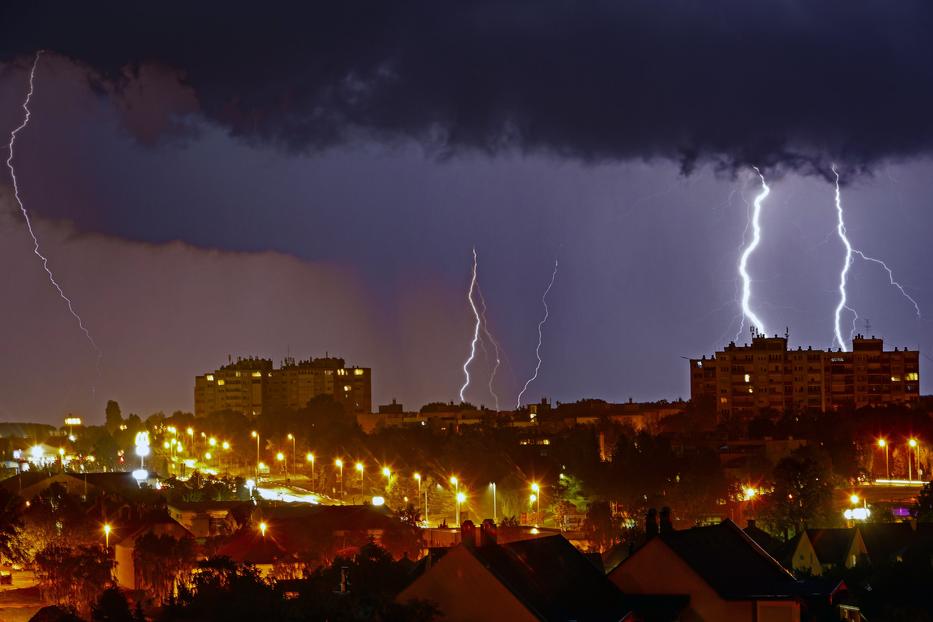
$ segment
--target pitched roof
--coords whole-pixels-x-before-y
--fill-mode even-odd
[[[277,561],[289,559],[289,555],[281,545],[270,535],[263,536],[256,528],[245,527],[232,536],[225,544],[218,549],[217,555],[228,557],[238,563],[271,564]]]
[[[575,620],[581,621],[620,620],[629,611],[622,593],[577,550],[562,535],[512,542],[501,545],[490,545],[467,548],[501,583],[533,613],[541,619],[558,621]]]
[[[821,564],[844,565],[856,531],[850,528],[827,528],[825,529],[807,529],[806,533]]]
[[[866,523],[858,527],[867,551],[869,559],[873,565],[892,561],[906,549],[919,540],[911,524],[904,522],[902,523]]]
[[[784,543],[780,540],[772,536],[767,532],[758,527],[754,520],[749,520],[747,526],[742,530],[763,549],[774,557],[781,549]]]
[[[716,525],[675,531],[657,536],[711,586],[724,599],[742,599],[783,598],[794,594],[796,579],[733,522],[727,519]]]

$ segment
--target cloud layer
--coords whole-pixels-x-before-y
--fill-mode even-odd
[[[80,3],[34,2],[5,6],[3,52],[7,59],[43,48],[71,56],[118,84],[147,64],[158,65],[192,89],[204,115],[246,140],[268,142],[295,151],[315,150],[363,137],[387,141],[417,139],[444,156],[464,150],[545,152],[592,161],[672,157],[687,170],[706,160],[728,169],[748,165],[826,174],[832,159],[854,172],[883,161],[927,155],[933,143],[929,111],[933,106],[933,36],[933,5],[919,0],[853,3],[840,0],[816,3],[790,0],[693,2],[480,1],[465,3],[363,1],[274,6],[251,3],[122,3],[96,13]]]

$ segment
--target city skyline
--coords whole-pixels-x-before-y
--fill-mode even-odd
[[[769,66],[769,78],[743,72],[757,104],[765,106],[804,159],[787,163],[769,140],[770,132],[744,116],[724,126],[723,148],[689,132],[705,120],[686,107],[678,138],[661,133],[662,120],[642,109],[635,119],[604,120],[621,146],[584,153],[593,129],[572,100],[561,123],[567,135],[527,135],[492,150],[450,137],[446,151],[409,126],[380,131],[381,119],[347,136],[283,145],[280,125],[250,130],[217,106],[262,77],[237,85],[213,73],[220,61],[187,49],[140,61],[133,45],[101,35],[99,50],[36,23],[36,14],[27,8],[10,18],[22,24],[3,56],[0,126],[6,132],[18,127],[35,50],[31,36],[52,30],[37,70],[30,125],[17,137],[16,162],[22,190],[48,258],[104,352],[100,364],[43,275],[6,184],[1,184],[0,259],[19,268],[6,275],[7,303],[0,310],[10,364],[0,364],[0,417],[57,421],[64,412],[99,413],[111,397],[142,413],[191,407],[185,379],[230,354],[282,358],[295,351],[319,356],[328,349],[381,370],[373,402],[422,403],[457,399],[474,320],[466,299],[474,246],[489,325],[504,350],[496,392],[512,400],[534,369],[541,294],[556,259],[562,270],[547,301],[550,309],[540,372],[526,397],[571,401],[585,395],[614,401],[672,399],[690,394],[680,359],[713,351],[741,332],[737,262],[747,241],[748,209],[760,187],[752,166],[759,165],[772,190],[762,210],[762,239],[749,261],[753,308],[773,333],[789,327],[791,346],[831,346],[844,248],[836,233],[832,163],[841,174],[847,231],[855,248],[886,261],[922,310],[932,302],[922,272],[933,256],[924,236],[931,169],[922,138],[895,141],[904,131],[891,101],[877,101],[889,139],[862,141],[855,114],[827,120],[822,105],[812,113],[826,128],[813,128],[786,109],[793,80],[823,80],[825,64],[797,73],[792,58]],[[923,366],[933,343],[933,326],[892,286],[881,267],[856,258],[848,274],[848,298],[861,317],[854,328],[884,337],[888,344],[921,350]],[[758,23],[756,9],[740,8],[726,24],[720,54],[742,46],[742,27]],[[881,55],[880,69],[866,69],[864,85],[846,84],[845,95],[868,97],[894,59]],[[487,359],[481,359],[467,400],[490,405]],[[326,76],[306,75],[290,61],[274,76],[290,84],[302,78],[317,86]],[[477,105],[494,129],[495,84],[484,84]],[[699,151],[691,169],[675,147],[694,136]],[[509,109],[533,119],[548,112],[535,99]],[[851,144],[818,148],[834,129],[852,132]],[[646,42],[643,60],[655,71],[672,69]],[[859,58],[878,51],[843,36],[843,48]],[[625,130],[640,119],[658,135],[626,138]],[[354,63],[355,51],[337,47],[327,57]],[[747,139],[752,146],[737,155],[727,143]],[[270,102],[243,102],[244,110],[265,110]],[[924,85],[911,84],[917,102],[928,97]],[[898,24],[879,22],[865,27],[884,32]],[[114,79],[113,67],[129,67],[123,81]],[[822,44],[811,41],[803,47],[817,57]],[[793,29],[784,17],[766,28]],[[612,89],[606,97],[625,102],[625,93]],[[535,83],[518,82],[515,88],[534,92]],[[207,18],[197,13],[190,28]]]

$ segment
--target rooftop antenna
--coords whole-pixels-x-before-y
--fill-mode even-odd
[[[786,340],[789,339],[789,326],[786,326],[785,329],[785,338]]]

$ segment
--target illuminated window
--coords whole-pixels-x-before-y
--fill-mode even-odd
[[[344,369],[339,369],[337,373],[341,376],[346,375],[346,370]]]
[[[755,391],[754,390],[752,387],[748,387],[748,393],[751,394]]]
[[[212,382],[214,381],[214,377],[213,374],[209,374],[205,377],[208,382]]]
[[[252,377],[259,378],[262,376],[261,372],[259,371],[255,371],[253,372],[252,373]]]
[[[235,377],[241,377],[241,373],[240,371],[236,371],[235,373]]]
[[[346,392],[350,392],[351,390],[351,386],[349,385],[344,385],[344,391]]]
[[[919,376],[918,372],[910,372],[906,374],[906,379],[909,381],[917,381],[919,380]]]
[[[901,376],[899,375],[892,375],[891,377],[891,381],[894,382],[901,382]]]
[[[749,383],[751,378],[750,376],[751,375],[746,373],[744,376],[744,381],[745,383]]]
[[[726,397],[720,397],[720,403],[724,404],[728,403],[728,398]]]
[[[219,386],[221,386],[225,385],[225,381],[223,379],[219,379],[217,382],[218,387]]]
[[[703,363],[702,361],[698,361],[697,360],[696,365],[698,368],[702,368],[703,367]]]
[[[362,369],[354,369],[354,375],[359,376],[363,376],[365,373],[366,372]]]

